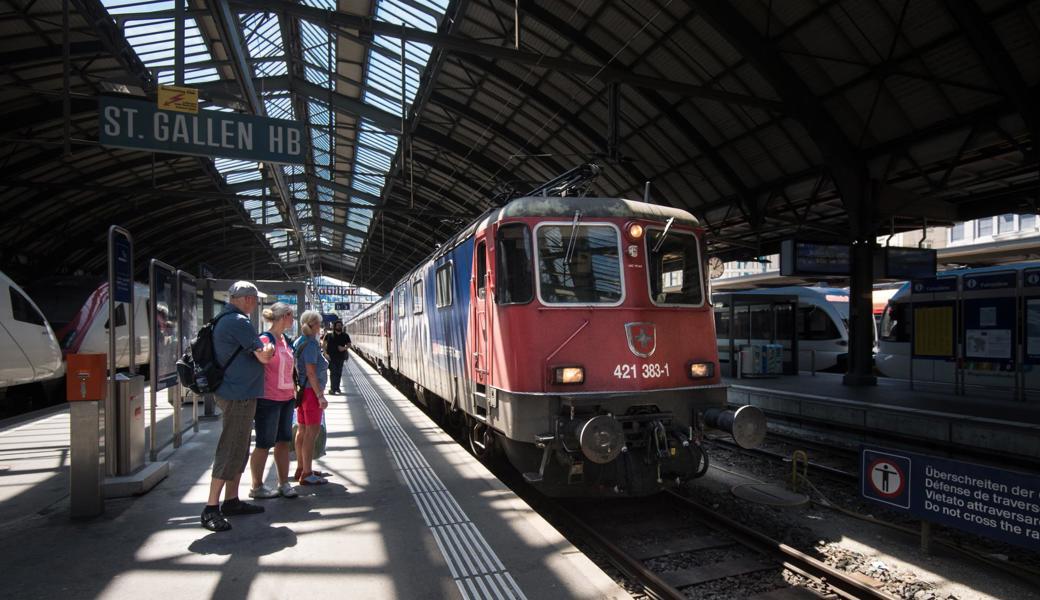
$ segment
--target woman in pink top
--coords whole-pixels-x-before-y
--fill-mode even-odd
[[[289,469],[289,449],[292,438],[292,417],[295,392],[293,373],[295,361],[291,345],[286,341],[285,331],[294,321],[292,309],[286,304],[279,302],[263,310],[263,317],[269,324],[268,330],[260,336],[275,346],[275,353],[265,367],[265,395],[257,400],[257,406],[254,419],[255,423],[256,445],[250,459],[252,482],[250,497],[260,499],[281,496],[288,498],[296,498],[297,492],[288,481]],[[274,449],[275,463],[279,484],[276,490],[263,485],[267,456],[272,445]]]

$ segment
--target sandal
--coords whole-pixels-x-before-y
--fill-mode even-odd
[[[328,483],[327,481],[311,473],[303,477],[299,481],[300,485],[307,486],[323,485]]]
[[[312,473],[314,475],[321,478],[328,478],[332,476],[331,474],[324,472],[316,470],[313,470]]]
[[[210,531],[217,532],[222,532],[230,530],[233,527],[220,511],[214,511],[212,512],[204,512],[201,516],[201,523],[204,528]]]

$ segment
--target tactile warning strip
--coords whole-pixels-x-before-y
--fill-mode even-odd
[[[455,581],[463,597],[467,599],[522,600],[526,597],[493,550],[450,493],[400,425],[365,373],[351,362],[347,362],[351,377],[364,400],[370,416],[380,432],[397,467],[414,500],[425,523],[432,533]]]

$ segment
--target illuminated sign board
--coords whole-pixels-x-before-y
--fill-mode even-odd
[[[881,262],[882,272],[875,274],[878,277],[901,280],[907,280],[934,277],[936,272],[937,255],[934,249],[894,247],[883,247],[882,252],[883,259]]]
[[[801,241],[797,240],[784,240],[781,245],[780,260],[780,271],[782,276],[797,276],[801,275],[818,276],[848,276],[851,271],[851,247],[846,244]]]

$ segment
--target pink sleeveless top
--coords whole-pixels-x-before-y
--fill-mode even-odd
[[[294,398],[295,390],[293,379],[293,370],[295,363],[292,349],[287,344],[284,336],[277,336],[275,343],[275,352],[270,361],[265,365],[264,398],[276,401],[288,401]],[[262,337],[267,339],[274,336],[269,332],[265,332]]]

